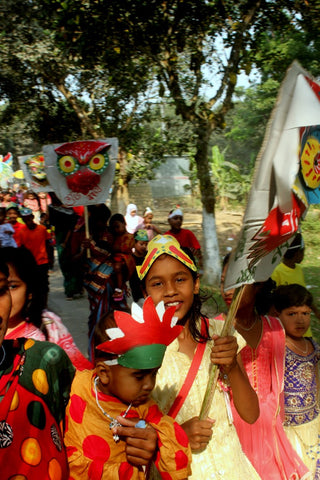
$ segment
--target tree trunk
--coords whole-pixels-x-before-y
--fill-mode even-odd
[[[82,134],[84,138],[89,134],[92,138],[97,139],[101,136],[101,132],[97,131],[91,121],[86,111],[79,105],[78,101],[70,91],[64,84],[60,83],[56,83],[56,86],[60,92],[65,98],[78,117]]]
[[[118,180],[117,185],[115,189],[115,193],[112,200],[113,213],[120,213],[124,215],[126,212],[126,208],[129,203],[129,193],[127,180],[126,175],[126,165],[127,167],[126,153],[120,146],[118,154]]]
[[[208,146],[212,128],[205,123],[199,125],[196,149],[195,159],[197,166],[197,174],[200,185],[201,200],[203,207],[202,214],[203,224],[202,222],[203,234],[203,254],[204,272],[203,279],[206,284],[213,286],[219,286],[221,271],[218,240],[216,228],[215,215],[215,200],[214,187],[211,181],[211,175],[210,166],[208,160]]]

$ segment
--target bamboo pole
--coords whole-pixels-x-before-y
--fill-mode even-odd
[[[90,238],[89,226],[88,211],[87,206],[84,206],[84,211],[85,229],[85,238],[88,239]],[[91,257],[91,253],[89,248],[87,248],[87,258],[90,259]]]
[[[208,417],[209,411],[211,406],[215,391],[219,374],[219,367],[216,365],[212,365],[206,390],[203,400],[199,416],[199,420],[203,420]],[[234,295],[225,321],[220,335],[221,337],[229,335],[234,321],[235,316],[239,307],[242,296],[245,288],[245,283],[238,288],[236,290]]]

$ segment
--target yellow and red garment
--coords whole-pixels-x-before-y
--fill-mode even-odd
[[[70,470],[70,480],[100,479],[139,480],[146,479],[143,471],[127,462],[125,450],[126,445],[124,441],[115,442],[109,427],[110,420],[103,415],[96,402],[93,386],[95,371],[87,371],[77,372],[72,387],[71,394],[66,414],[67,420],[65,438]],[[131,408],[126,417],[145,419],[158,433],[158,449],[155,463],[162,477],[166,480],[180,480],[188,477],[190,473],[191,452],[186,434],[174,420],[163,414],[153,400],[149,400],[146,404]],[[127,408],[121,401],[114,397],[98,392],[98,399],[103,409],[114,418],[124,414]]]

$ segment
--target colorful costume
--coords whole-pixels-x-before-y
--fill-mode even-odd
[[[5,356],[0,368],[0,464],[1,478],[5,479],[42,480],[65,480],[69,479],[66,453],[59,425],[64,418],[65,408],[69,398],[70,387],[74,373],[74,368],[67,356],[59,346],[46,342],[39,342],[29,339],[20,339],[16,340],[4,340],[3,345]]]
[[[233,407],[234,421],[241,443],[243,450],[261,477],[266,480],[293,480],[309,478],[309,471],[292,447],[285,434],[280,413],[280,402],[283,389],[285,341],[285,333],[278,318],[262,317],[263,331],[260,342],[255,350],[247,345],[241,350],[241,358],[252,386],[258,395],[260,408],[260,416],[254,424],[248,424],[241,419]]]
[[[212,430],[212,438],[204,451],[192,454],[192,475],[190,479],[198,480],[203,479],[226,479],[231,480],[248,479],[253,480],[259,477],[243,452],[234,426],[228,422],[227,407],[229,399],[228,389],[224,384],[220,384],[215,393],[208,417],[216,420]],[[191,361],[188,356],[178,351],[179,347],[178,340],[175,340],[167,349],[162,366],[158,372],[156,386],[152,395],[162,410],[168,412],[176,397],[190,369]],[[207,342],[201,364],[188,394],[181,408],[176,417],[177,423],[182,424],[193,417],[199,415],[208,380],[211,362],[210,357],[212,342]],[[210,334],[220,331],[224,322],[210,320]]]
[[[70,476],[73,480],[100,479],[141,480],[146,478],[142,469],[131,465],[127,462],[124,441],[115,442],[109,426],[110,420],[104,416],[97,405],[93,389],[94,371],[77,372],[72,387],[70,401],[67,410],[67,428],[65,436],[65,444],[67,449],[70,468]],[[156,464],[160,472],[167,472],[163,474],[163,479],[184,479],[191,473],[189,465],[191,458],[187,436],[179,426],[169,417],[162,414],[157,405],[150,400],[140,406],[131,408],[126,418],[137,418],[144,419],[154,427],[157,432],[159,441],[159,449],[157,455]],[[127,408],[119,399],[98,392],[98,399],[103,409],[114,418],[124,413]]]
[[[68,355],[68,356],[75,367],[80,370],[92,368],[92,364],[83,355],[76,346],[70,333],[62,322],[60,317],[53,313],[45,309],[42,313],[42,325],[47,335],[40,329],[36,327],[33,323],[26,321],[22,322],[15,328],[5,335],[5,339],[15,339],[20,337],[29,338],[36,340],[44,341],[47,340],[60,346]]]
[[[127,272],[127,277],[129,277],[124,280],[128,280],[133,273],[135,269],[135,262],[132,255],[132,250],[134,246],[134,236],[128,232],[123,234],[115,237],[112,244],[112,248],[114,255],[114,261],[121,263],[126,266]]]
[[[320,479],[320,421],[318,397],[318,363],[320,359],[320,346],[310,338],[315,350],[309,356],[301,356],[286,347],[284,392],[284,402],[285,414],[284,429],[291,443],[297,452],[311,472],[314,480]]]
[[[110,309],[111,301],[113,290],[111,274],[113,273],[112,259],[111,254],[107,248],[110,238],[110,236],[106,231],[104,239],[103,237],[100,242],[96,242],[92,239],[90,243],[90,258],[86,258],[87,266],[87,272],[84,277],[84,285],[87,290],[90,310],[89,320],[88,324],[89,328],[89,344],[90,344],[94,328],[98,320],[102,314],[107,313]]]

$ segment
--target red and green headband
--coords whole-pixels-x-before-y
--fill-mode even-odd
[[[96,347],[98,349],[107,353],[118,355],[115,359],[104,362],[109,365],[118,364],[127,368],[142,369],[149,369],[161,367],[166,348],[179,334],[184,327],[177,324],[178,318],[173,316],[177,307],[171,307],[165,310],[163,302],[160,302],[156,308],[150,296],[144,301],[143,310],[135,303],[132,304],[132,314],[120,311],[114,311],[114,318],[118,327],[106,329],[106,333],[110,339]]]

